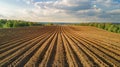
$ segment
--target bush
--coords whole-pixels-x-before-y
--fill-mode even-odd
[[[92,26],[100,28],[111,32],[120,33],[120,24],[116,24],[108,23],[81,23],[76,25],[85,26]]]
[[[31,26],[36,25],[34,24],[38,24],[36,23],[30,22],[18,20],[11,20],[1,19],[0,22],[0,28],[5,28],[18,27]]]

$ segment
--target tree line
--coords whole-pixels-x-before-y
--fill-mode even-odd
[[[118,23],[79,23],[81,24],[77,24],[75,25],[88,26],[92,26],[100,28],[111,32],[120,33],[120,24]]]
[[[35,23],[32,22],[19,20],[10,20],[4,19],[0,19],[0,28],[10,28],[21,27],[30,26],[34,26],[38,25],[38,24],[34,22]]]

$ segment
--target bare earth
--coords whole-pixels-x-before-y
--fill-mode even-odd
[[[30,27],[18,28],[4,29],[0,29],[0,67],[120,67],[120,34],[118,34],[99,29],[94,27],[82,26],[42,26],[38,27]]]

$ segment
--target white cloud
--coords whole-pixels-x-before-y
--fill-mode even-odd
[[[120,9],[115,9],[117,10],[112,10],[107,12],[108,14],[113,15],[120,15]]]
[[[12,10],[3,8],[1,8],[0,12],[2,12],[2,15],[9,15],[9,17],[13,17],[14,18],[16,17],[17,19],[21,18],[20,19],[36,21],[93,21],[91,20],[96,21],[108,21],[106,20],[111,21],[111,20],[113,21],[120,20],[118,19],[120,15],[120,9],[119,11],[120,7],[119,8],[120,4],[120,3],[114,2],[112,1],[114,0],[55,0],[37,1],[37,2],[34,0],[22,0],[27,4],[27,8],[28,7],[32,5],[32,8],[16,9]],[[116,19],[113,18],[116,17]]]
[[[33,0],[22,0],[27,4],[32,4],[33,2]]]

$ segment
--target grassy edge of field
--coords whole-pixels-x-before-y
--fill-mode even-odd
[[[90,26],[99,28],[107,31],[116,33],[120,33],[120,23],[81,23],[77,24],[73,24],[73,25],[78,26]]]
[[[46,26],[59,25],[65,25],[67,24],[63,24],[57,23],[59,24],[53,23],[47,23],[33,22],[28,21],[16,20],[10,20],[4,19],[0,19],[0,28],[10,28],[23,27],[36,26]],[[106,30],[110,32],[119,33],[120,33],[120,23],[94,23],[90,22],[92,23],[76,23],[78,24],[74,23],[70,24],[69,23],[66,25],[70,25],[81,26],[91,26]]]

